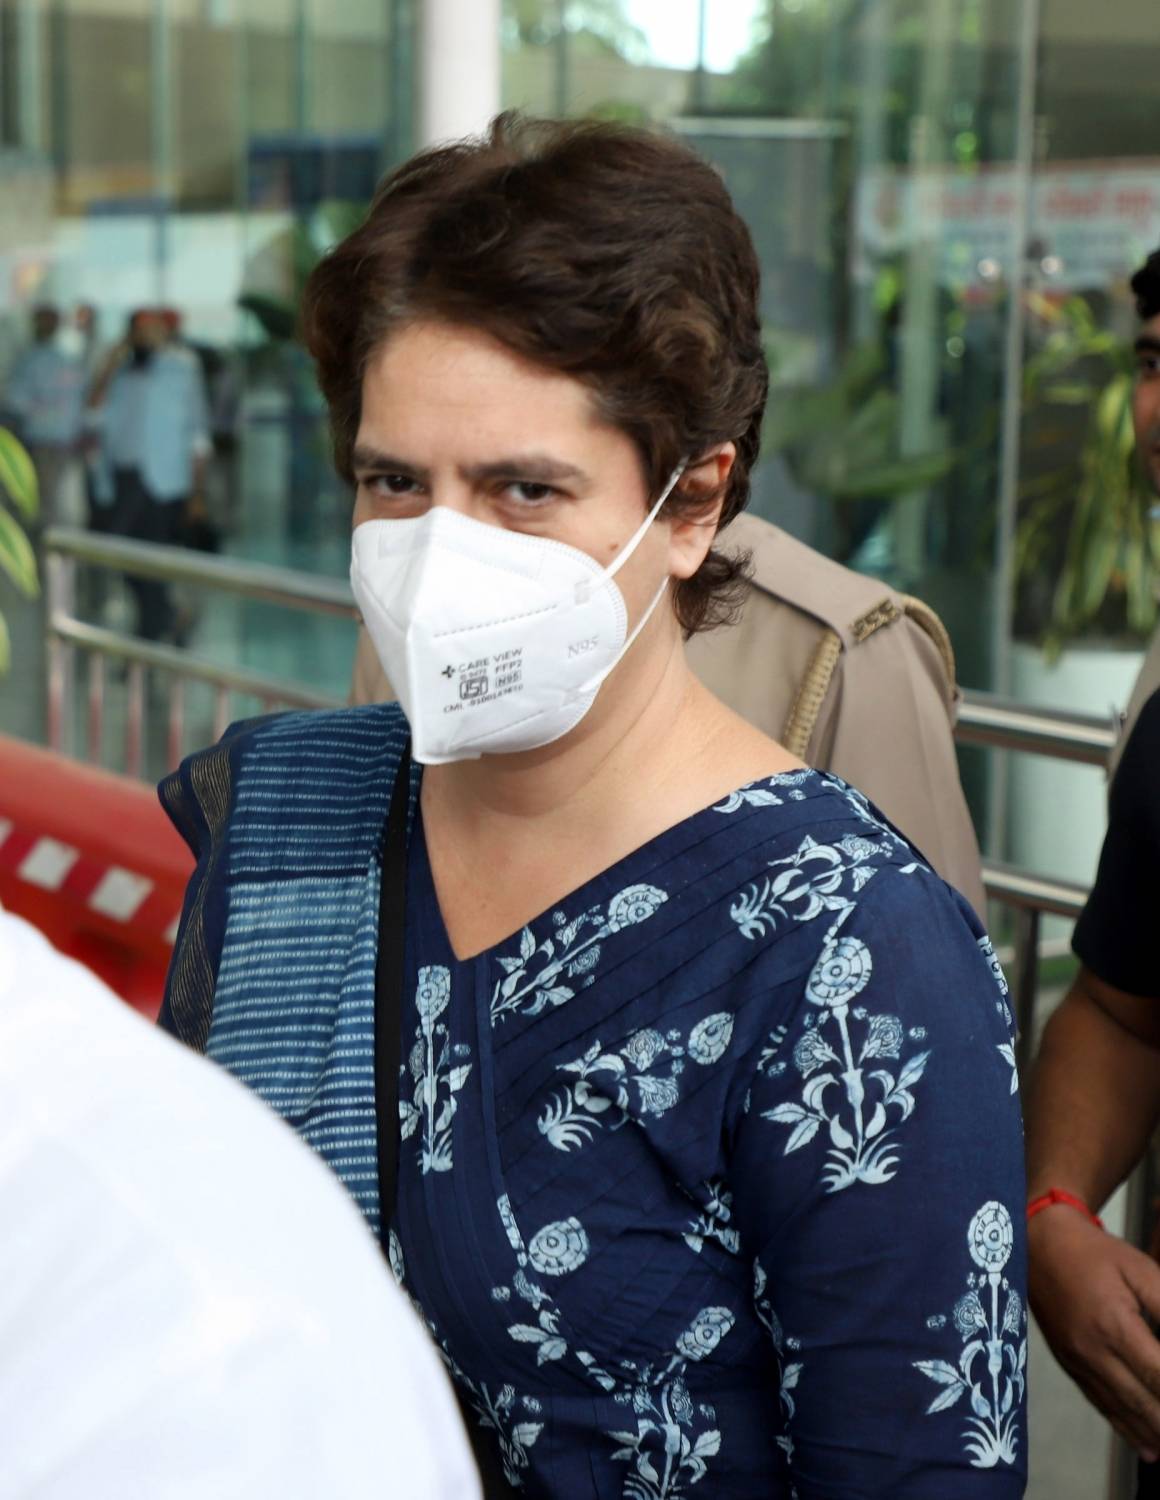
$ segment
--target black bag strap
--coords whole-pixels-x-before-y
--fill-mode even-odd
[[[384,829],[375,984],[374,1025],[374,1067],[378,1178],[380,1201],[380,1244],[389,1259],[389,1232],[397,1199],[399,1150],[399,1067],[401,1054],[405,960],[407,853],[407,824],[410,799],[411,757],[409,743],[399,762]],[[478,1419],[466,1406],[455,1387],[486,1500],[501,1500],[514,1494],[504,1474],[494,1439],[481,1430]]]

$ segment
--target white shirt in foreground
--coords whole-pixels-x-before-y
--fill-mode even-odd
[[[60,955],[29,925],[0,910],[0,1497],[5,1500],[351,1500],[477,1500],[479,1487],[450,1386],[422,1328],[394,1284],[358,1211],[329,1171],[276,1116],[232,1079],[159,1033],[117,1001],[90,972]]]

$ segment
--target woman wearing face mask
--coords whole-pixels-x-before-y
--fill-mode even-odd
[[[747,499],[766,391],[753,245],[717,174],[675,142],[625,128],[498,121],[489,139],[423,154],[384,183],[366,223],[320,266],[308,291],[305,324],[333,421],[338,467],[356,486],[351,582],[400,704],[250,722],[164,783],[164,800],[198,854],[167,993],[164,1023],[248,1081],[330,1161],[362,1208],[453,1372],[490,1494],[671,1500],[693,1492],[732,1497],[1019,1496],[1024,1486],[1025,1337],[1021,1143],[1005,985],[972,913],[853,789],[804,767],[709,696],[684,665],[684,636],[727,621],[741,565],[715,544]]]

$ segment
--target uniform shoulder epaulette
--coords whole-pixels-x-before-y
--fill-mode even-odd
[[[920,600],[896,592],[878,579],[858,573],[822,555],[760,517],[743,513],[732,522],[723,541],[752,555],[752,587],[816,620],[820,634],[801,680],[783,732],[783,743],[793,754],[804,755],[843,652],[847,653],[904,619],[911,619],[932,642],[946,675],[948,700],[955,692],[955,658],[949,635],[936,613]]]

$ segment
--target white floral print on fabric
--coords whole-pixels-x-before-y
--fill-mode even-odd
[[[686,1039],[678,1029],[664,1034],[653,1028],[640,1029],[618,1048],[605,1051],[598,1040],[581,1057],[559,1066],[559,1070],[578,1079],[553,1094],[536,1122],[539,1130],[552,1146],[564,1153],[583,1146],[601,1129],[617,1130],[631,1117],[634,1092],[639,1116],[663,1117],[680,1100],[680,1078],[688,1058],[699,1067],[710,1067],[723,1058],[733,1038],[733,1015],[721,1011],[697,1022]]]
[[[734,1256],[740,1252],[741,1243],[739,1231],[731,1226],[733,1210],[733,1195],[722,1178],[711,1178],[704,1185],[706,1201],[699,1215],[691,1221],[683,1237],[687,1245],[697,1254],[701,1254],[707,1241],[713,1241]]]
[[[575,1217],[546,1225],[534,1235],[528,1246],[528,1258],[535,1269],[542,1275],[557,1277],[572,1273],[585,1263],[589,1252],[589,1242],[582,1225]]]
[[[728,1047],[732,1037],[734,1022],[731,1014],[719,1013],[710,1016],[697,1023],[689,1034],[688,1053],[693,1061],[702,1066],[710,1066],[721,1059]]]
[[[995,1004],[1009,1031],[1014,1034],[1015,1022],[1011,1008],[1009,986],[997,954],[989,937],[985,934],[977,939],[977,946],[992,975],[998,992]]]
[[[786,790],[792,800],[802,800],[804,796],[800,789],[801,785],[812,777],[815,773],[808,769],[799,771],[778,773],[771,777],[747,785],[733,792],[721,803],[714,806],[713,811],[728,815],[734,813],[744,806],[783,806],[785,799],[778,795],[778,790]]]
[[[494,1395],[486,1384],[474,1382],[460,1370],[455,1377],[467,1391],[481,1425],[496,1432],[505,1479],[513,1488],[522,1489],[526,1472],[530,1466],[530,1452],[543,1430],[543,1422],[517,1420],[516,1407],[521,1404],[529,1411],[537,1410],[539,1403],[525,1396],[519,1404],[513,1385],[506,1384]]]
[[[672,1357],[659,1367],[624,1361],[625,1380],[614,1393],[614,1401],[632,1408],[637,1420],[636,1432],[624,1430],[606,1434],[617,1446],[612,1460],[630,1465],[622,1492],[623,1500],[680,1500],[689,1487],[700,1482],[708,1471],[708,1461],[720,1452],[722,1437],[712,1405],[694,1406],[684,1374],[689,1363],[703,1360],[715,1351],[736,1323],[732,1311],[723,1307],[704,1307],[677,1340]]]
[[[854,909],[856,895],[876,873],[880,865],[870,862],[889,854],[882,842],[847,834],[834,845],[820,844],[807,834],[794,854],[768,863],[774,873],[749,886],[734,900],[729,913],[744,937],[752,942],[775,930],[781,921],[809,922],[826,912],[834,915],[830,933],[836,932]]]
[[[399,1110],[401,1139],[408,1140],[422,1123],[420,1158],[422,1173],[451,1171],[453,1161],[452,1124],[457,1108],[456,1094],[463,1088],[471,1071],[470,1048],[464,1043],[451,1044],[447,1025],[440,1019],[448,1008],[451,992],[451,973],[444,965],[420,968],[415,1000],[420,1021],[407,1066],[400,1065],[400,1082],[405,1079],[408,1065],[413,1085],[413,1102],[404,1099],[400,1088]]]
[[[391,1228],[388,1237],[388,1259],[396,1284],[402,1289],[405,1285],[405,1266],[402,1248],[397,1232]]]
[[[956,1365],[942,1359],[915,1361],[915,1368],[941,1389],[927,1408],[927,1416],[951,1410],[968,1392],[972,1415],[962,1436],[973,1467],[991,1468],[1016,1462],[1020,1411],[1026,1395],[1027,1315],[1020,1297],[1004,1274],[1013,1248],[1014,1232],[1011,1214],[1004,1204],[993,1200],[984,1204],[972,1218],[966,1235],[969,1255],[978,1270],[967,1273],[967,1290],[954,1305],[951,1322],[964,1345]],[[928,1326],[945,1326],[944,1318],[930,1320]]]
[[[838,778],[826,776],[825,781],[831,787],[839,791],[858,820],[874,830],[875,836],[895,852],[912,853],[911,846],[892,828],[876,814],[864,794]],[[929,872],[928,867],[919,861],[913,861],[901,867],[901,873],[909,875],[919,871]]]
[[[996,1008],[1010,1032],[1014,1032],[1014,1021],[1009,1002],[1009,986],[991,940],[986,934],[977,938],[977,946],[993,977],[998,993]],[[1019,1089],[1018,1067],[1013,1043],[998,1044],[997,1049],[1011,1068],[1010,1094],[1016,1094]]]
[[[526,1246],[506,1193],[497,1200],[497,1209],[517,1265],[512,1284],[492,1287],[492,1299],[499,1303],[509,1302],[514,1294],[530,1306],[536,1314],[536,1324],[526,1322],[509,1325],[508,1334],[517,1342],[536,1346],[538,1365],[571,1355],[605,1394],[614,1391],[616,1383],[589,1352],[581,1348],[571,1349],[560,1330],[560,1313],[551,1293],[527,1276],[529,1266],[546,1276],[559,1277],[570,1273],[584,1263],[589,1251],[588,1236],[576,1218],[545,1225]]]
[[[448,1344],[422,1306],[408,1292],[408,1297],[419,1319],[429,1334],[452,1380],[466,1392],[481,1425],[496,1432],[506,1481],[515,1489],[522,1489],[524,1474],[530,1465],[529,1453],[542,1431],[543,1423],[517,1419],[517,1405],[530,1415],[539,1415],[542,1408],[537,1398],[530,1396],[517,1397],[513,1386],[505,1385],[494,1396],[486,1384],[476,1382],[467,1375],[452,1355]],[[402,1246],[397,1234],[392,1228],[388,1240],[388,1257],[397,1284],[405,1290],[405,1267]]]
[[[571,981],[591,985],[606,938],[650,919],[668,898],[667,893],[649,884],[636,884],[617,893],[605,907],[595,905],[570,921],[562,911],[554,915],[554,933],[538,944],[531,927],[525,927],[519,938],[519,956],[498,955],[496,961],[504,973],[494,988],[490,1009],[492,1026],[516,1013],[534,1017],[550,1007],[562,1006],[577,993]]]
[[[537,1366],[561,1359],[568,1353],[568,1345],[559,1328],[559,1313],[550,1295],[527,1276],[523,1269],[518,1269],[513,1280],[512,1287],[500,1286],[493,1288],[492,1295],[494,1300],[501,1303],[510,1301],[513,1290],[530,1308],[536,1321],[510,1324],[507,1330],[510,1337],[517,1342],[536,1346]]]
[[[775,1440],[785,1454],[788,1463],[792,1463],[794,1448],[791,1426],[796,1410],[796,1405],[793,1393],[797,1388],[803,1371],[803,1363],[791,1357],[800,1350],[800,1341],[787,1337],[767,1294],[767,1275],[759,1260],[754,1260],[754,1307],[758,1319],[767,1330],[776,1353],[780,1372],[779,1397],[787,1430]],[[791,1486],[791,1500],[796,1500],[797,1490]]]
[[[786,1156],[809,1145],[824,1127],[830,1144],[823,1179],[830,1194],[859,1182],[880,1186],[895,1177],[900,1159],[897,1130],[914,1112],[916,1100],[911,1090],[922,1078],[931,1050],[922,1050],[911,1055],[896,1074],[885,1067],[867,1070],[868,1062],[900,1060],[907,1039],[901,1020],[892,1014],[873,1013],[851,1004],[870,982],[873,969],[871,951],[859,938],[834,937],[821,952],[806,986],[805,999],[814,1007],[793,1050],[793,1061],[804,1083],[800,1103],[785,1101],[762,1113],[762,1118],[791,1128],[783,1150]],[[911,1032],[912,1039],[925,1038],[925,1031]]]

